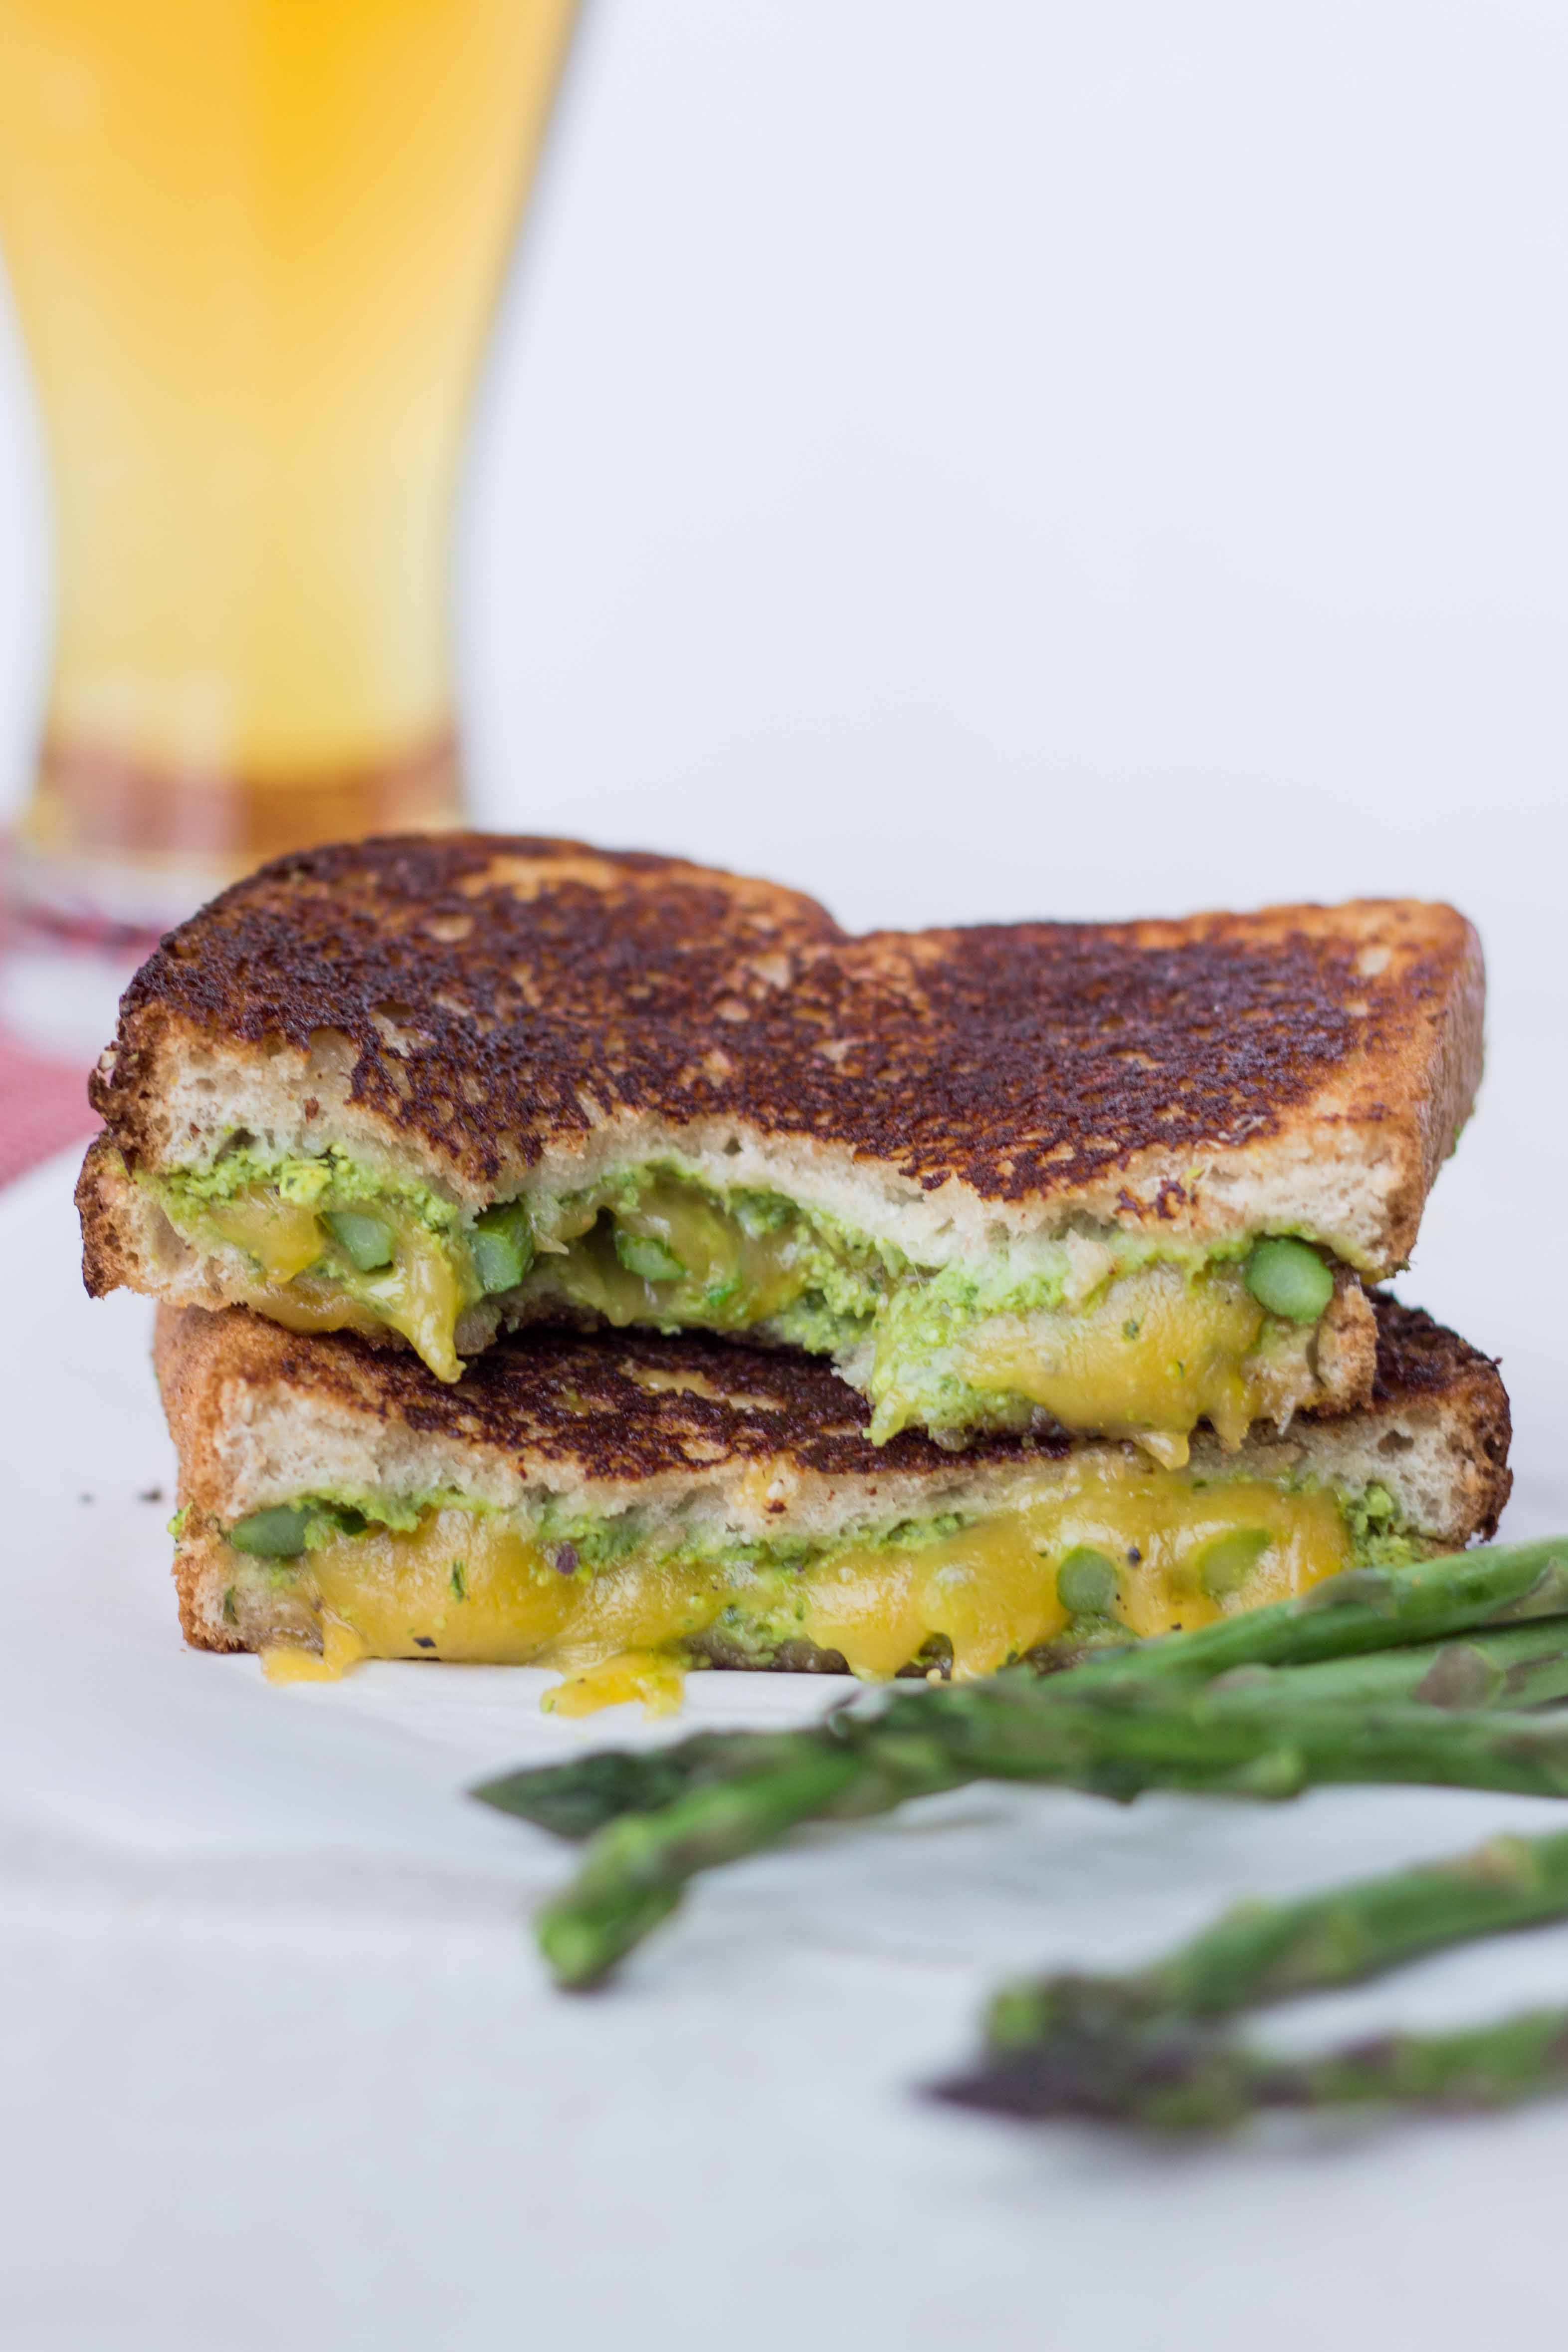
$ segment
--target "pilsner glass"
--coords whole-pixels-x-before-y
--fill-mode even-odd
[[[34,916],[108,938],[163,928],[230,876],[279,851],[323,839],[452,821],[460,804],[447,624],[448,531],[468,394],[569,34],[574,0],[0,0],[0,237],[40,400],[54,484],[58,612],[44,741],[16,845],[19,896]]]

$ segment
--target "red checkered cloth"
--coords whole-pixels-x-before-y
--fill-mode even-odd
[[[86,1100],[86,1068],[40,1058],[0,1028],[0,1185],[5,1184],[68,1145],[84,1140],[100,1124]]]
[[[84,1141],[100,1124],[86,1100],[87,1063],[49,1057],[12,1034],[0,1020],[0,1185],[6,1184],[68,1145]],[[16,940],[5,908],[5,836],[0,834],[0,959]]]

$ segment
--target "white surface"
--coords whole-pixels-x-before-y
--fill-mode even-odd
[[[542,1674],[381,1664],[334,1687],[269,1689],[255,1664],[183,1650],[167,1576],[171,1460],[153,1394],[142,1302],[88,1303],[77,1286],[69,1168],[57,1163],[0,1199],[0,1281],[11,1312],[5,1363],[7,1698],[0,1717],[0,2105],[13,2153],[0,2218],[6,2243],[0,2335],[5,2352],[270,2352],[279,2343],[485,2351],[511,2344],[988,2347],[1205,2347],[1205,2352],[1466,2346],[1568,2318],[1560,2230],[1568,2105],[1435,2127],[1268,2128],[1228,2148],[1160,2153],[1081,2129],[996,2126],[922,2105],[913,2087],[968,2052],[977,2003],[1000,1973],[1041,1963],[1110,1963],[1147,1953],[1246,1891],[1289,1890],[1562,1816],[1546,1803],[1417,1791],[1322,1793],[1285,1810],[1149,1800],[1126,1811],[1050,1791],[966,1790],[878,1826],[819,1834],[711,1880],[601,1998],[552,1992],[524,1936],[524,1913],[570,1867],[567,1850],[464,1799],[466,1781],[522,1758],[644,1735],[631,1709],[571,1726],[538,1713]],[[1451,2018],[1568,1989],[1568,1928],[1459,1956],[1302,2013],[1296,2031]],[[1542,1352],[1531,1298],[1499,1279],[1475,1328],[1528,1366],[1515,1533],[1568,1525],[1561,1444],[1568,1381]],[[1442,1186],[1421,1291],[1445,1302],[1475,1259],[1475,1200],[1507,1191],[1511,1125],[1489,1113]],[[693,1679],[686,1722],[781,1720],[822,1706],[824,1685],[714,1675]]]

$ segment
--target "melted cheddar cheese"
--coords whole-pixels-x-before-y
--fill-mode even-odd
[[[304,1556],[295,1574],[298,1591],[321,1634],[321,1656],[295,1670],[274,1653],[269,1673],[331,1674],[356,1655],[553,1666],[576,1678],[553,1697],[559,1710],[573,1713],[637,1696],[657,1708],[669,1705],[679,1666],[705,1635],[739,1617],[840,1654],[856,1675],[888,1677],[942,1644],[956,1678],[986,1674],[1063,1632],[1069,1620],[1057,1591],[1057,1567],[1072,1549],[1089,1546],[1116,1565],[1118,1619],[1142,1637],[1294,1594],[1349,1564],[1352,1539],[1334,1496],[1240,1478],[1201,1484],[1129,1456],[1082,1462],[1027,1505],[930,1540],[847,1543],[798,1570],[701,1556],[632,1557],[597,1570],[563,1573],[514,1521],[451,1508],[430,1512],[412,1533],[381,1529],[334,1538]],[[1216,1539],[1240,1532],[1258,1538],[1258,1557],[1236,1589],[1216,1599],[1203,1588],[1201,1559]]]
[[[283,1201],[271,1194],[246,1193],[213,1203],[206,1213],[219,1234],[255,1260],[269,1284],[287,1285],[322,1255],[323,1230],[316,1214],[306,1206]]]
[[[268,1192],[242,1194],[209,1204],[205,1214],[221,1236],[251,1257],[263,1277],[247,1302],[290,1329],[310,1333],[348,1327],[373,1331],[388,1325],[408,1340],[439,1379],[456,1381],[463,1368],[454,1342],[458,1318],[478,1289],[465,1279],[450,1248],[414,1217],[378,1211],[394,1235],[393,1263],[384,1270],[363,1275],[321,1265],[330,1240],[315,1210]]]
[[[335,1681],[371,1654],[364,1636],[328,1611],[320,1613],[321,1646],[319,1652],[298,1643],[275,1642],[265,1648],[261,1654],[262,1672],[268,1681],[279,1684]]]
[[[1078,1310],[994,1317],[980,1326],[959,1351],[958,1367],[971,1386],[984,1392],[1020,1394],[1047,1411],[1067,1428],[1136,1439],[1166,1467],[1181,1467],[1188,1459],[1187,1433],[1205,1418],[1229,1450],[1239,1446],[1252,1421],[1270,1406],[1278,1383],[1276,1370],[1255,1357],[1268,1318],[1237,1275],[1216,1273],[1194,1283],[1174,1266],[1151,1266]]]
[[[657,1654],[627,1652],[570,1675],[543,1696],[542,1710],[568,1717],[581,1717],[615,1705],[640,1701],[649,1717],[678,1712],[682,1700],[684,1675],[680,1660]]]
[[[646,1278],[621,1261],[616,1235],[656,1241],[684,1271],[678,1289],[701,1304],[700,1321],[720,1328],[742,1328],[766,1321],[794,1303],[812,1281],[796,1231],[789,1225],[752,1233],[687,1186],[657,1181],[644,1190],[636,1206],[617,1206],[614,1223],[591,1207],[579,1217],[556,1221],[555,1236],[565,1244],[559,1257],[541,1260],[541,1274],[553,1276],[573,1303],[591,1310],[616,1328],[667,1319],[677,1303],[668,1283]]]

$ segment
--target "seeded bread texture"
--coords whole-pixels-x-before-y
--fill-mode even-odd
[[[1117,1451],[1108,1440],[984,1438],[957,1455],[909,1431],[879,1450],[868,1442],[864,1402],[816,1360],[721,1344],[701,1335],[535,1333],[500,1340],[453,1388],[437,1381],[408,1355],[370,1349],[348,1333],[301,1339],[243,1310],[163,1309],[158,1318],[156,1369],[180,1463],[180,1503],[186,1517],[174,1559],[183,1628],[197,1647],[244,1647],[222,1612],[233,1562],[215,1530],[266,1506],[320,1492],[455,1493],[501,1508],[531,1508],[557,1496],[605,1511],[628,1506],[744,1543],[791,1536],[827,1538],[858,1523],[1004,1509],[1051,1487],[1077,1456]],[[1409,1526],[1445,1549],[1492,1533],[1510,1490],[1508,1401],[1494,1364],[1423,1314],[1377,1296],[1378,1369],[1373,1404],[1349,1418],[1297,1421],[1285,1439],[1255,1436],[1228,1456],[1204,1433],[1194,1443],[1194,1466],[1216,1476],[1321,1477],[1357,1493],[1383,1485]]]
[[[165,940],[132,984],[91,1091],[109,1129],[81,1191],[88,1283],[194,1297],[186,1274],[121,1228],[127,1195],[102,1177],[107,1152],[156,1171],[205,1164],[237,1131],[279,1153],[309,1153],[331,1141],[382,1172],[405,1171],[472,1207],[537,1186],[569,1192],[615,1167],[674,1154],[711,1182],[783,1192],[932,1265],[1026,1235],[1112,1223],[1205,1244],[1267,1230],[1306,1233],[1370,1277],[1404,1263],[1430,1185],[1469,1110],[1479,1076],[1484,979],[1477,935],[1453,908],[1397,900],[1103,925],[1042,922],[851,937],[801,894],[672,859],[562,842],[474,835],[378,841],[284,858],[227,892]]]

